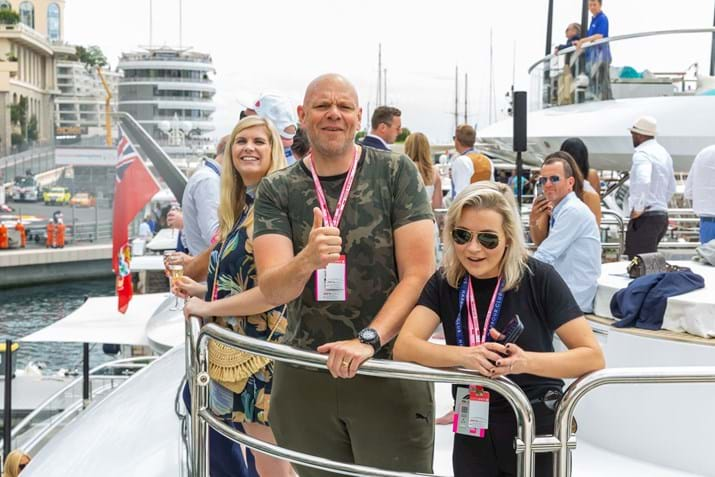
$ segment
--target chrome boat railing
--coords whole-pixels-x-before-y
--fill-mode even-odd
[[[82,396],[81,390],[84,380],[82,376],[69,383],[53,394],[20,421],[17,425],[12,428],[11,437],[13,448],[17,447],[30,454],[35,454],[38,446],[46,437],[56,430],[84,408],[86,404]],[[90,370],[90,383],[103,383],[100,387],[90,385],[90,402],[119,386],[115,382],[123,383],[130,376],[122,375],[98,374],[104,371],[112,369],[132,370],[136,371],[145,367],[156,359],[156,356],[146,356],[121,359],[104,363]],[[17,445],[16,441],[34,425],[38,425],[42,428],[25,441]],[[76,389],[78,398],[63,406],[57,404],[66,401],[66,395]],[[38,418],[58,407],[62,408],[60,413],[38,422]]]
[[[514,446],[517,457],[517,476],[534,476],[534,459],[536,453],[554,453],[554,476],[567,477],[571,476],[571,451],[577,447],[571,425],[576,405],[587,394],[597,388],[613,384],[632,384],[715,383],[715,367],[617,368],[605,369],[582,376],[569,385],[556,410],[554,436],[535,436],[534,412],[527,397],[517,385],[507,378],[490,379],[466,370],[448,370],[434,369],[403,362],[376,360],[369,360],[358,370],[359,374],[388,378],[480,385],[503,395],[515,411],[517,422],[517,433]],[[186,326],[186,363],[191,366],[187,371],[192,392],[191,461],[190,476],[197,477],[208,477],[208,430],[209,426],[228,438],[262,453],[298,464],[351,476],[411,477],[426,474],[392,471],[334,461],[286,449],[246,435],[225,424],[208,410],[208,339],[215,339],[228,346],[290,364],[317,369],[326,369],[327,356],[243,336],[211,324],[200,327],[199,318],[191,317]]]
[[[210,338],[229,346],[286,363],[316,369],[326,369],[327,356],[282,345],[254,339],[228,331],[213,324],[206,325],[199,330],[198,318],[192,317],[187,327],[187,343],[194,343],[188,349],[187,363],[193,363],[197,366],[188,373],[192,378],[192,464],[193,476],[208,477],[207,441],[209,425],[230,439],[263,453],[298,464],[347,475],[361,476],[400,477],[423,475],[413,473],[392,471],[334,461],[294,451],[253,438],[237,431],[212,415],[207,407],[209,378],[207,369],[208,361],[207,345]],[[534,412],[527,397],[517,385],[507,378],[489,379],[472,372],[460,370],[439,370],[402,362],[378,360],[369,360],[358,370],[359,374],[379,377],[462,384],[476,384],[497,392],[504,396],[515,411],[517,422],[517,436],[515,442],[519,475],[532,475],[534,460],[532,449],[536,447],[538,452],[549,452],[559,444],[550,438],[540,440],[535,438]]]

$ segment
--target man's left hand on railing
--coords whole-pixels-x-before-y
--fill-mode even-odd
[[[362,343],[357,339],[327,343],[318,347],[317,352],[324,354],[329,354],[327,365],[329,371],[334,378],[340,378],[349,379],[355,376],[360,365],[369,359],[374,355],[374,348],[368,344]]]

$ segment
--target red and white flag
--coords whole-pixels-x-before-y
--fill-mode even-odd
[[[125,313],[133,294],[130,265],[131,261],[131,250],[128,237],[128,229],[131,222],[136,216],[160,189],[156,180],[148,169],[132,144],[120,128],[120,135],[117,152],[118,156],[116,168],[112,235],[113,241],[112,264],[116,279],[116,291],[118,298],[118,309],[121,313]]]

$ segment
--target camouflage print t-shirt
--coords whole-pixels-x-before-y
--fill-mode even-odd
[[[343,252],[347,257],[347,277],[348,299],[344,302],[319,302],[315,300],[314,275],[309,279],[301,296],[290,304],[286,313],[288,324],[285,339],[288,344],[305,349],[314,349],[325,343],[355,338],[360,331],[371,323],[398,282],[393,230],[415,221],[434,218],[417,170],[409,158],[404,155],[368,148],[363,148],[350,194],[339,226],[343,243]],[[295,255],[306,246],[313,221],[313,208],[319,206],[311,174],[302,161],[262,179],[259,186],[255,208],[254,238],[265,234],[280,234],[292,240]],[[347,174],[320,178],[331,213],[333,214]],[[391,346],[386,346],[377,356],[385,358],[391,356]]]

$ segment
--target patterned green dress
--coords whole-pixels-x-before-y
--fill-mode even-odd
[[[248,290],[256,286],[256,271],[252,243],[249,239],[247,229],[242,226],[247,214],[243,214],[239,221],[227,237],[225,247],[221,241],[215,245],[210,257],[207,282],[210,286],[206,296],[207,302],[219,299]],[[237,422],[256,422],[268,425],[269,401],[273,371],[273,363],[271,362],[244,381],[229,384],[211,380],[209,403],[211,411],[227,420]],[[286,319],[281,319],[283,307],[281,306],[263,313],[249,316],[213,317],[210,321],[242,335],[264,340],[278,341],[285,333]]]

